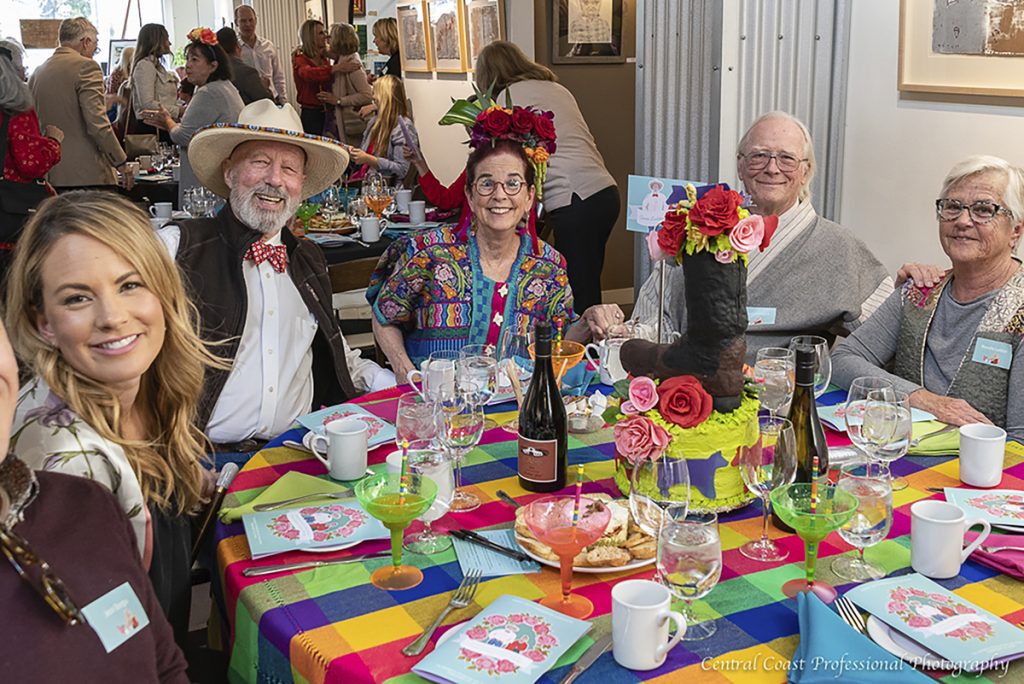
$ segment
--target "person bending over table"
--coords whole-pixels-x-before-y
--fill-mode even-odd
[[[466,194],[473,220],[454,229],[444,227],[416,234],[407,240],[405,252],[393,267],[382,258],[366,295],[374,311],[373,327],[376,339],[400,378],[436,350],[456,350],[469,343],[498,345],[501,333],[508,329],[529,332],[537,321],[563,319],[567,327],[566,338],[582,341],[623,320],[617,305],[594,305],[579,318],[575,314],[563,256],[552,247],[534,239],[522,225],[536,195],[534,170],[520,144],[502,140],[477,147],[468,158]]]
[[[6,319],[16,351],[38,377],[22,399],[37,406],[25,413],[11,441],[11,450],[32,468],[66,473],[94,480],[112,492],[131,523],[143,567],[148,569],[159,600],[173,625],[178,643],[184,645],[188,627],[191,531],[189,518],[202,504],[208,476],[202,466],[207,442],[194,422],[204,372],[223,363],[208,352],[196,333],[190,304],[177,268],[153,233],[148,217],[126,199],[100,191],[68,193],[45,201],[28,224],[14,255],[6,300]],[[79,530],[77,521],[71,520],[70,534],[102,537],[108,530]]]
[[[941,421],[957,425],[976,422],[995,424],[1006,429],[1011,438],[1024,443],[1024,282],[1024,267],[1014,254],[1024,227],[1024,171],[995,156],[972,156],[956,164],[946,176],[936,204],[939,242],[953,266],[935,287],[919,287],[910,282],[889,297],[876,313],[833,351],[833,381],[847,388],[858,376],[888,377],[897,390],[909,393],[911,406],[931,412]]]
[[[339,178],[349,161],[343,145],[333,140],[303,134],[300,118],[289,104],[280,108],[264,98],[245,107],[237,124],[212,126],[198,133],[188,155],[201,183],[229,201],[215,217],[170,224],[157,233],[175,256],[199,313],[201,333],[217,355],[232,362],[231,369],[208,372],[201,393],[197,420],[216,447],[219,463],[226,458],[243,462],[269,439],[287,430],[298,417],[316,408],[341,402],[368,391],[395,385],[394,375],[348,347],[333,309],[330,281],[322,252],[314,243],[298,240],[285,228],[302,200],[323,191]]]
[[[409,135],[413,146],[419,148],[418,136],[414,124],[408,116],[407,103],[402,80],[394,76],[381,76],[372,85],[373,101],[377,108],[377,112],[368,124],[363,137],[361,148],[349,147],[352,163],[360,167],[349,179],[354,180],[375,174],[391,177],[400,182],[404,180],[409,170],[410,163],[404,153],[407,143],[402,123]]]

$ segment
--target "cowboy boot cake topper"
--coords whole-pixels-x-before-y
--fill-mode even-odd
[[[697,188],[687,184],[687,199],[670,207],[660,229],[648,242],[653,260],[673,258],[684,268],[684,297],[675,299],[684,310],[677,320],[686,320],[686,332],[672,344],[657,344],[641,340],[631,340],[623,345],[620,355],[623,368],[633,376],[646,376],[662,380],[683,375],[695,376],[713,399],[714,410],[729,413],[740,406],[743,392],[743,366],[745,355],[747,254],[755,248],[765,250],[777,226],[777,217],[754,215],[744,208],[742,195],[723,184]]]

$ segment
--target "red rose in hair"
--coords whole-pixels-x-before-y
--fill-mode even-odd
[[[712,410],[712,398],[694,376],[676,376],[665,380],[658,386],[659,402],[659,409],[664,419],[683,428],[689,428],[703,423],[708,417]]]
[[[482,122],[484,128],[488,133],[494,137],[499,137],[508,134],[512,127],[512,118],[508,113],[501,109],[495,108],[486,113]]]
[[[725,189],[720,185],[714,187],[696,202],[690,211],[690,220],[703,234],[713,237],[736,225],[739,221],[737,210],[743,202],[740,194],[734,191]]]
[[[517,107],[513,109],[512,118],[512,129],[515,133],[524,134],[531,132],[534,127],[534,123],[535,115],[529,109]]]
[[[556,136],[555,128],[553,122],[546,114],[534,115],[533,128],[539,138],[543,140],[555,140]]]
[[[682,213],[677,214],[674,209],[670,209],[663,220],[662,227],[657,234],[657,242],[659,247],[665,252],[671,256],[676,256],[684,243],[686,236],[686,214]]]

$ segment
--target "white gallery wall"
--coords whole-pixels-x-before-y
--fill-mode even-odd
[[[905,261],[924,261],[949,265],[937,241],[934,205],[944,175],[955,162],[971,154],[993,154],[1024,166],[1024,99],[1000,99],[949,95],[935,96],[901,95],[897,89],[899,4],[896,0],[857,0],[853,5],[846,120],[845,157],[843,165],[840,222],[857,232],[891,271]]]

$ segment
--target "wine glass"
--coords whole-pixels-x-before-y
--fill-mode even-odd
[[[868,397],[865,421],[865,431],[875,420],[885,426],[880,428],[875,451],[876,458],[888,478],[893,491],[901,491],[908,486],[904,478],[891,476],[891,464],[906,454],[908,450],[913,428],[911,407],[908,394],[902,392],[886,390],[882,392],[871,392]]]
[[[494,345],[471,344],[462,348],[457,368],[456,383],[459,391],[470,401],[475,403],[482,408],[488,403],[495,394],[498,374]],[[497,423],[491,419],[485,417],[485,430],[496,427]]]
[[[453,545],[450,536],[436,534],[431,524],[445,515],[449,510],[454,492],[454,482],[451,462],[441,453],[424,443],[419,443],[420,448],[408,450],[408,468],[410,473],[431,479],[437,487],[437,494],[431,506],[417,518],[425,524],[423,530],[407,537],[405,541],[405,548],[412,552],[422,554],[435,554],[446,550]]]
[[[838,529],[840,537],[858,549],[859,555],[854,557],[846,555],[836,557],[831,564],[832,571],[840,578],[853,581],[880,579],[886,575],[886,571],[864,559],[864,549],[882,541],[890,530],[893,519],[892,487],[885,475],[873,475],[870,471],[870,465],[864,461],[845,464],[841,470],[837,486],[853,495],[858,502],[856,511],[849,521]]]
[[[792,482],[796,474],[796,448],[793,427],[789,420],[770,416],[759,416],[760,438],[754,445],[742,449],[740,455],[740,472],[747,489],[761,498],[763,509],[762,533],[759,540],[748,542],[739,548],[742,555],[753,560],[771,562],[784,560],[789,555],[787,550],[768,538],[768,524],[771,508],[770,492],[775,488]]]
[[[515,396],[518,409],[520,405],[533,373],[534,363],[530,349],[533,342],[533,335],[532,331],[520,332],[510,325],[503,330],[499,340],[497,355],[500,371],[498,380],[499,388],[504,387],[510,388]],[[510,421],[502,425],[502,429],[514,433],[518,433],[518,414]]]
[[[365,179],[362,188],[362,192],[363,200],[368,208],[375,214],[378,219],[382,218],[385,211],[391,204],[393,200],[393,196],[384,178],[377,173]]]
[[[677,597],[683,600],[683,613],[687,627],[682,640],[687,641],[703,640],[713,635],[717,628],[713,619],[701,620],[695,616],[692,603],[708,594],[718,583],[722,570],[722,554],[717,515],[713,513],[694,513],[678,518],[668,515],[657,537],[657,574],[660,581]]]
[[[633,517],[642,530],[655,539],[666,517],[680,518],[685,517],[688,507],[690,495],[690,478],[686,459],[670,457],[666,454],[659,458],[644,460],[634,465],[631,477],[629,501]]]
[[[828,341],[823,337],[812,335],[802,335],[791,338],[789,348],[795,351],[798,346],[808,346],[814,349],[817,362],[815,370],[814,394],[816,398],[821,396],[827,389],[831,380],[832,366]]]
[[[777,488],[771,492],[770,499],[780,519],[795,530],[805,544],[805,564],[806,580],[797,579],[786,582],[782,588],[784,594],[791,599],[801,592],[813,592],[825,603],[833,601],[837,594],[834,588],[829,584],[815,579],[819,543],[830,533],[848,522],[857,510],[857,500],[851,493],[832,485],[820,485],[816,483],[793,483]]]
[[[481,504],[479,499],[475,494],[462,490],[462,462],[466,454],[478,444],[484,428],[484,421],[481,407],[473,404],[462,397],[458,395],[439,401],[441,435],[441,440],[451,455],[451,459],[456,465],[455,482],[456,488],[450,507],[453,512],[467,512],[475,509]]]
[[[524,518],[526,525],[538,540],[549,547],[559,558],[561,585],[561,595],[543,597],[538,603],[544,606],[579,619],[587,618],[593,611],[593,604],[588,598],[571,593],[573,560],[582,549],[598,540],[606,530],[611,517],[611,510],[600,501],[581,496],[577,510],[575,496],[547,496],[532,502],[526,506]]]
[[[890,396],[894,392],[892,382],[885,378],[872,376],[865,376],[854,379],[849,389],[846,404],[843,410],[843,417],[847,430],[847,434],[855,446],[865,453],[870,460],[873,456],[875,443],[879,436],[877,431],[881,426],[876,423],[865,427],[865,416],[868,400],[868,396],[871,392],[880,391],[879,397]]]
[[[771,417],[785,412],[792,399],[795,385],[795,354],[792,349],[777,347],[767,347],[757,350],[754,371],[754,379],[761,387],[760,402],[762,407],[769,411]]]
[[[384,524],[390,530],[392,558],[392,565],[379,568],[370,575],[371,583],[380,588],[388,590],[400,590],[414,587],[421,583],[424,575],[418,568],[402,564],[403,534],[405,528],[431,506],[437,493],[437,485],[429,478],[410,473],[405,474],[405,483],[403,487],[401,474],[385,473],[362,479],[355,487],[356,496],[366,512]]]
[[[309,221],[316,215],[319,210],[319,205],[307,201],[300,204],[296,211],[295,216],[302,222],[304,230],[308,230]]]
[[[398,447],[402,447],[403,442],[412,443],[421,441],[430,442],[436,438],[438,431],[437,408],[433,402],[427,400],[417,392],[411,391],[399,396],[395,422],[396,434],[395,440]]]

